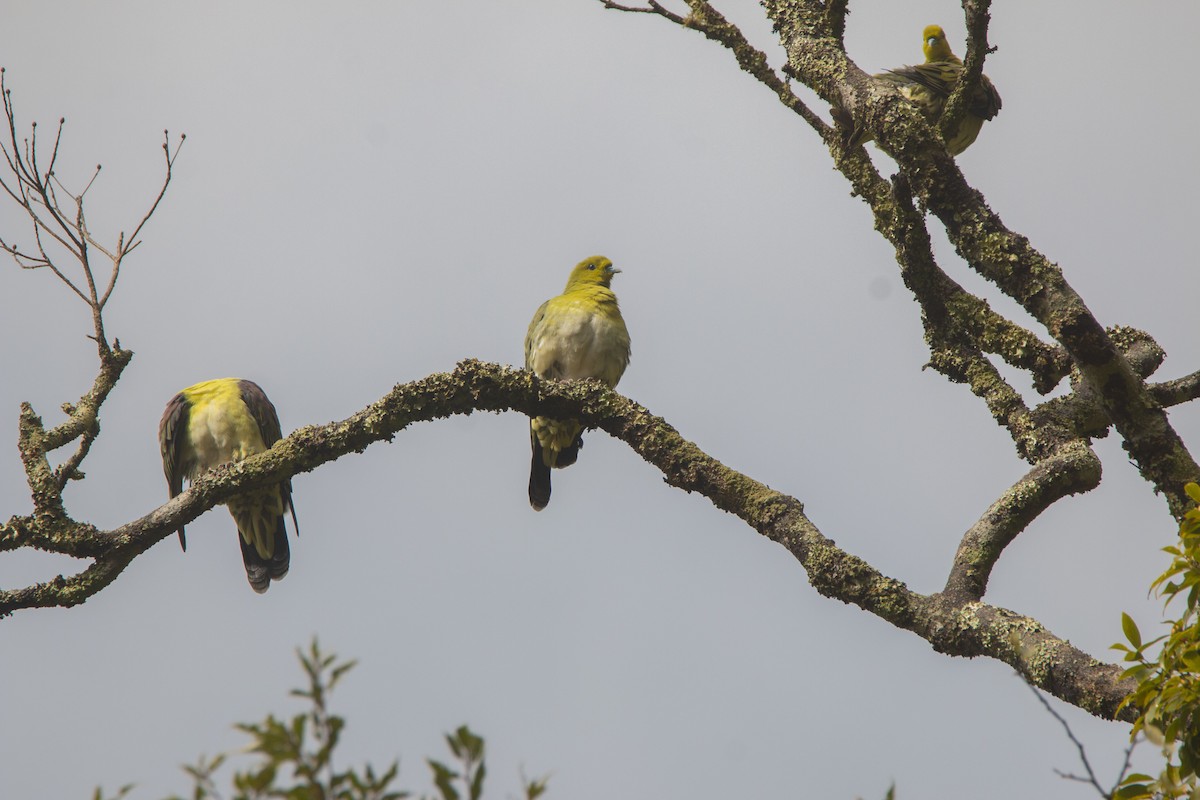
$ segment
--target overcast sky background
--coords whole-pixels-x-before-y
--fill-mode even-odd
[[[0,52],[22,125],[68,119],[58,176],[75,189],[105,165],[89,195],[92,230],[109,241],[135,225],[160,184],[162,129],[188,134],[169,193],[127,265],[106,316],[108,333],[137,354],[103,411],[103,433],[66,497],[72,516],[111,529],[166,501],[155,429],[167,399],[189,383],[227,375],[254,379],[275,402],[285,430],[347,417],[397,384],[449,369],[465,356],[519,365],[528,318],[582,257],[603,252],[623,270],[614,283],[633,339],[633,359],[620,387],[724,463],[801,499],[824,534],[921,593],[941,588],[961,534],[1025,468],[977,398],[929,370],[916,305],[900,284],[891,251],[813,133],[712,42],[655,18],[604,11],[595,0],[182,3],[7,0]],[[349,722],[339,764],[402,757],[402,784],[428,789],[423,756],[442,756],[441,733],[466,722],[488,738],[491,797],[515,796],[519,771],[552,775],[551,798],[881,797],[893,780],[902,798],[1088,798],[1091,790],[1052,773],[1079,770],[1073,746],[1006,665],[949,658],[864,612],[818,596],[793,557],[701,498],[675,491],[625,446],[593,431],[576,467],[555,474],[553,503],[539,515],[527,506],[527,419],[480,414],[424,425],[293,481],[301,529],[288,578],[260,597],[247,586],[229,513],[218,508],[190,525],[186,556],[171,537],[134,562],[113,586],[75,610],[24,611],[0,623],[0,798],[70,798],[136,781],[138,799],[188,791],[178,764],[246,743],[231,725],[300,708],[285,692],[301,679],[292,651],[316,633],[327,648],[362,661],[333,699]],[[1174,378],[1200,367],[1196,317],[1196,2],[996,1],[987,67],[1005,107],[958,163],[1006,222],[1059,264],[1101,322],[1146,328],[1170,354],[1157,378]],[[1151,629],[1159,607],[1144,598],[1175,527],[1112,438],[1097,443],[1106,471],[1100,490],[1058,504],[1010,547],[994,573],[987,600],[1029,615],[1106,661],[1125,609]],[[96,364],[87,309],[47,273],[26,271],[0,267],[0,517],[31,508],[15,445],[18,402],[30,400],[50,425],[92,384]],[[855,0],[846,33],[852,58],[870,72],[920,60],[920,29],[940,22],[961,56],[965,36],[958,2]],[[1127,731],[1059,703],[1106,781],[1115,773]],[[0,587],[20,586],[80,568],[68,559],[24,552],[0,558]],[[717,4],[781,64],[762,10],[747,0]],[[960,262],[935,230],[943,265],[958,281],[1013,309]],[[1192,450],[1200,445],[1200,410],[1194,405],[1170,413]],[[21,216],[0,204],[0,228],[10,235]]]

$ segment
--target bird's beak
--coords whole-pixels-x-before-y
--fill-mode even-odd
[[[618,268],[611,266],[609,266],[608,270],[610,271],[609,272],[614,274],[622,272],[622,270]]]

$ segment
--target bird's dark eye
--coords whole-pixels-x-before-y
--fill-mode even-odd
[[[596,269],[596,265],[594,264],[589,264],[588,269],[592,271],[594,271]]]

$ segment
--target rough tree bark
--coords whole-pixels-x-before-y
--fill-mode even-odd
[[[801,502],[717,462],[648,410],[595,382],[544,382],[523,371],[467,359],[450,371],[399,386],[341,423],[302,427],[261,455],[210,472],[177,498],[111,531],[71,519],[61,497],[64,485],[75,478],[97,432],[99,409],[133,354],[105,340],[102,310],[149,214],[111,251],[99,249],[113,264],[107,290],[98,291],[89,259],[98,247],[86,230],[82,192],[69,212],[60,206],[53,174],[57,139],[47,167],[39,167],[36,138],[21,143],[6,90],[5,105],[9,123],[4,188],[30,219],[38,246],[29,252],[0,239],[23,268],[48,268],[92,308],[100,368],[93,387],[77,404],[64,406],[69,420],[48,430],[28,403],[20,410],[20,451],[35,509],[0,526],[0,550],[33,547],[91,561],[79,574],[21,588],[0,590],[0,617],[21,609],[80,604],[112,582],[134,558],[187,522],[246,489],[279,481],[390,438],[411,424],[480,411],[575,417],[625,442],[679,489],[702,494],[793,554],[819,593],[855,605],[921,637],[946,655],[990,657],[1014,666],[1032,684],[1098,716],[1112,718],[1132,684],[1119,681],[1120,666],[1099,662],[1025,615],[983,602],[990,573],[1009,544],[1055,501],[1097,487],[1102,467],[1089,442],[1115,428],[1127,452],[1176,518],[1189,506],[1182,485],[1200,472],[1162,410],[1200,396],[1200,372],[1166,383],[1147,383],[1164,356],[1149,334],[1126,328],[1103,329],[1056,266],[1005,225],[967,182],[935,131],[896,93],[857,68],[843,47],[846,0],[764,0],[787,57],[786,77],[706,0],[686,0],[687,11],[673,11],[655,0],[636,6],[598,0],[612,10],[653,15],[698,32],[730,51],[740,65],[815,131],[855,194],[871,207],[877,231],[893,245],[902,279],[919,303],[932,367],[952,381],[966,383],[1013,438],[1016,454],[1031,465],[1026,475],[999,495],[962,537],[943,591],[923,596],[837,546],[807,519]],[[932,252],[926,210],[942,225],[964,261],[1022,305],[1047,330],[1050,342],[993,311],[984,300],[967,292],[940,268]],[[787,78],[803,82],[845,117],[866,128],[899,169],[891,179],[883,178],[862,149],[846,147],[847,136],[793,94]],[[987,55],[988,2],[963,1],[969,38],[964,81],[948,102],[939,130],[952,130]],[[1028,373],[1043,395],[1069,379],[1070,393],[1031,407],[999,373],[988,354]],[[77,286],[42,245],[49,236],[80,264],[87,286]],[[76,451],[55,468],[50,454],[76,441]],[[150,214],[165,190],[176,153],[165,142],[167,176]]]

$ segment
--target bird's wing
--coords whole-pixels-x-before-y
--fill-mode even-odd
[[[524,343],[525,357],[525,365],[527,369],[533,369],[533,356],[535,348],[539,343],[542,333],[541,329],[546,317],[546,313],[551,301],[547,299],[536,311],[529,325]]]
[[[190,447],[187,431],[189,422],[190,406],[182,392],[175,395],[168,403],[160,422],[159,431],[160,450],[163,462],[164,473],[168,483],[170,497],[174,498],[181,493],[185,474],[190,473],[191,466],[188,462],[187,451]],[[177,531],[181,547],[186,552],[185,527],[180,526]]]
[[[942,102],[949,97],[962,73],[962,65],[953,62],[943,61],[903,67],[893,70],[888,70],[879,77],[898,85],[915,85],[923,87],[933,93],[937,102]],[[968,111],[984,120],[991,120],[997,115],[1001,107],[1001,99],[997,90],[986,76],[982,76],[979,87],[969,101]]]
[[[904,83],[920,85],[943,98],[948,97],[961,71],[961,67],[951,62],[934,62],[913,66],[907,66],[885,71],[882,76],[896,83]]]
[[[163,462],[164,473],[168,483],[170,495],[173,498],[182,492],[183,480],[186,472],[184,450],[187,445],[187,429],[189,417],[189,405],[182,393],[178,393],[169,402],[160,421],[159,432],[160,449]]]
[[[281,428],[275,408],[261,388],[253,382],[248,380],[240,380],[238,385],[241,398],[258,426],[261,437],[265,446],[269,448],[282,437]]]
[[[252,381],[243,379],[238,382],[240,397],[258,426],[263,443],[268,449],[282,438],[281,427],[275,407],[261,388]],[[297,537],[299,534],[295,511],[292,499],[292,491],[291,480],[286,480],[280,486],[283,496],[284,506],[290,511]]]

